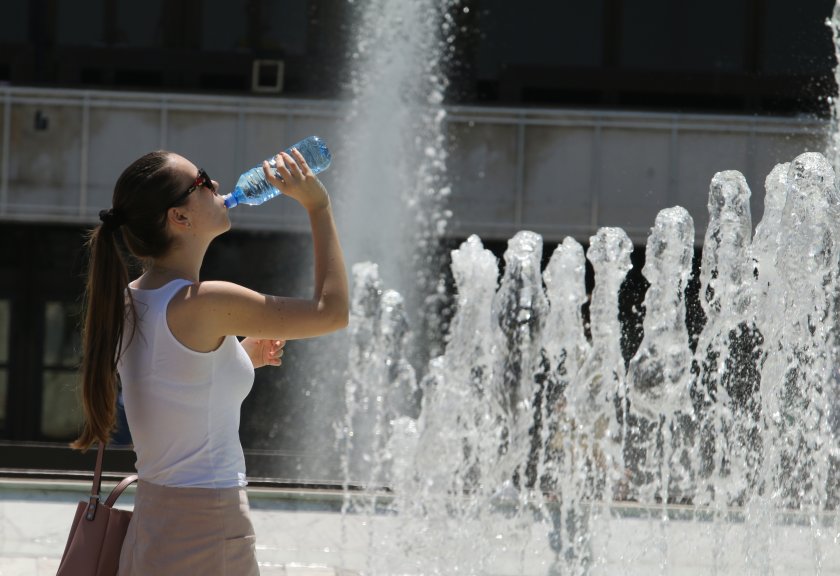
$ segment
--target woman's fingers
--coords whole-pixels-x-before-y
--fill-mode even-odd
[[[284,353],[283,348],[285,344],[285,341],[280,340],[270,341],[269,353],[271,360],[273,364],[278,366],[282,364],[282,357]]]
[[[249,337],[242,340],[241,344],[248,354],[255,368],[257,368],[268,365],[279,366],[282,364],[282,358],[284,353],[283,349],[286,343],[285,340],[260,339]]]
[[[296,200],[308,210],[326,205],[329,201],[326,190],[308,165],[299,150],[292,149],[292,155],[282,152],[275,157],[276,166],[272,170],[266,161],[263,166],[266,177],[269,182],[283,193]]]
[[[282,185],[301,180],[305,173],[309,171],[308,168],[302,169],[298,162],[303,162],[302,166],[306,166],[305,159],[297,150],[293,150],[296,154],[296,159],[284,152],[277,154],[274,159],[275,167],[272,169],[266,160],[263,167],[267,179],[275,185],[278,180]]]
[[[282,164],[282,159],[278,154],[274,159],[277,167],[273,168],[271,166],[267,160],[263,162],[263,169],[266,179],[273,185],[278,188],[284,184],[285,184],[285,179],[279,169]]]
[[[302,175],[302,171],[297,159],[291,155],[284,153],[284,158],[287,167],[292,174],[298,175]],[[292,152],[294,153],[294,149]]]
[[[301,154],[297,148],[292,148],[292,154],[296,162],[297,167],[304,173],[309,174],[311,170],[306,161],[305,157]]]

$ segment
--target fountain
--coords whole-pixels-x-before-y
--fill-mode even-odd
[[[840,429],[838,356],[840,249],[840,203],[831,163],[818,153],[807,153],[774,168],[765,181],[765,212],[753,235],[747,180],[737,171],[718,172],[711,181],[699,284],[702,330],[691,334],[686,319],[695,235],[692,216],[679,206],[663,209],[656,218],[646,245],[643,339],[630,359],[622,357],[618,293],[631,266],[632,242],[620,228],[602,228],[590,238],[587,251],[573,238],[565,238],[542,271],[542,238],[524,230],[509,240],[501,279],[497,260],[474,235],[451,253],[454,311],[443,346],[431,347],[425,334],[414,338],[411,325],[423,333],[424,311],[438,294],[435,246],[448,216],[442,206],[448,191],[443,170],[440,60],[418,60],[447,12],[430,10],[425,3],[383,2],[368,5],[353,57],[363,62],[353,79],[354,127],[376,139],[361,146],[398,155],[374,160],[401,166],[383,188],[407,191],[401,200],[385,199],[392,222],[414,222],[408,231],[383,224],[384,241],[364,237],[348,249],[351,261],[374,260],[353,266],[353,294],[343,420],[336,427],[345,489],[343,512],[365,517],[365,574],[717,574],[830,573],[840,562],[837,550],[840,457],[834,436]],[[377,163],[359,157],[348,177],[348,190],[363,188]],[[392,129],[370,130],[372,110],[396,110]],[[364,204],[348,197],[342,207],[350,220],[366,217]],[[413,262],[394,260],[406,243],[423,247]],[[587,299],[584,280],[586,258],[595,270],[595,288]],[[400,102],[426,94],[422,114]],[[376,51],[373,46],[406,41],[404,49]],[[426,210],[428,220],[408,218]],[[432,270],[419,278],[408,270]],[[430,86],[409,83],[431,78]],[[581,312],[588,300],[588,324]]]
[[[765,216],[752,236],[748,185],[738,171],[721,172],[712,178],[700,283],[705,324],[693,347],[686,326],[686,287],[691,273],[693,218],[679,206],[660,211],[647,243],[644,339],[626,366],[619,349],[618,290],[630,266],[631,243],[621,229],[604,228],[591,238],[587,256],[596,272],[590,308],[590,339],[586,338],[580,310],[585,298],[583,248],[570,237],[557,247],[544,273],[540,268],[542,241],[536,233],[520,232],[508,244],[501,282],[495,257],[473,236],[451,254],[457,301],[444,353],[432,359],[419,385],[404,355],[406,320],[399,294],[382,289],[374,264],[354,268],[352,374],[348,381],[349,420],[366,422],[378,448],[371,462],[371,483],[387,483],[395,494],[386,508],[397,516],[401,529],[383,540],[371,521],[369,573],[563,574],[618,573],[610,548],[638,546],[636,562],[623,566],[620,573],[683,572],[692,560],[723,574],[784,572],[796,556],[806,571],[826,570],[836,532],[837,478],[837,356],[840,205],[832,168],[821,154],[806,152],[768,175]],[[423,406],[416,418],[404,402],[420,388]],[[691,546],[681,552],[673,534],[688,535]],[[375,409],[354,403],[353,398],[377,398]],[[365,500],[348,498],[348,509]]]

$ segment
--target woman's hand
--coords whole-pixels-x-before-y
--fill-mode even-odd
[[[241,344],[248,354],[255,369],[267,365],[278,366],[282,365],[283,348],[286,342],[282,340],[258,339],[249,337],[242,340]]]
[[[275,157],[276,168],[272,169],[266,160],[263,164],[264,173],[268,181],[283,193],[297,201],[310,212],[329,206],[329,198],[326,189],[310,168],[302,154],[296,149],[292,149],[292,155],[282,152]]]

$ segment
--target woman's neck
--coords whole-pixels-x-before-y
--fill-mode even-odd
[[[149,262],[146,270],[146,274],[154,278],[165,280],[170,280],[183,278],[191,281],[195,283],[199,283],[199,274],[202,258],[188,257],[189,255],[176,252],[161,258],[154,259]]]
[[[200,271],[208,245],[204,243],[200,244],[182,241],[177,243],[162,257],[151,259],[147,264],[146,274],[156,280],[164,280],[169,281],[183,278],[195,283],[199,283]]]

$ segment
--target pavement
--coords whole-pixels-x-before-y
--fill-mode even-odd
[[[343,565],[340,522],[336,522],[340,505],[339,494],[294,493],[266,490],[248,490],[252,506],[252,518],[258,538],[257,553],[261,576],[358,576],[358,572],[336,567]],[[54,576],[58,568],[77,503],[90,488],[87,482],[0,480],[0,576]],[[134,489],[130,488],[120,497],[117,507],[125,509],[133,508]],[[103,483],[103,492],[108,493],[112,487]]]
[[[338,491],[250,489],[251,517],[257,537],[257,556],[262,576],[358,576],[362,573],[396,575],[483,573],[488,576],[545,576],[557,560],[549,545],[548,526],[525,515],[507,514],[504,509],[472,518],[407,518],[392,513],[360,510],[340,514],[344,496]],[[782,514],[755,517],[699,515],[690,509],[647,507],[627,503],[613,506],[588,520],[589,546],[596,561],[591,572],[604,576],[644,576],[665,573],[687,576],[760,574],[840,576],[840,514],[831,513],[818,517],[791,511]],[[85,496],[90,484],[52,481],[0,480],[0,576],[53,576],[57,569],[77,503]],[[131,509],[134,491],[127,491],[118,502],[118,508]]]
[[[5,558],[0,558],[0,576],[54,576],[58,569],[60,559],[52,558]],[[260,563],[260,576],[354,576],[359,573],[340,570],[325,566],[288,564],[280,566],[267,565]]]

